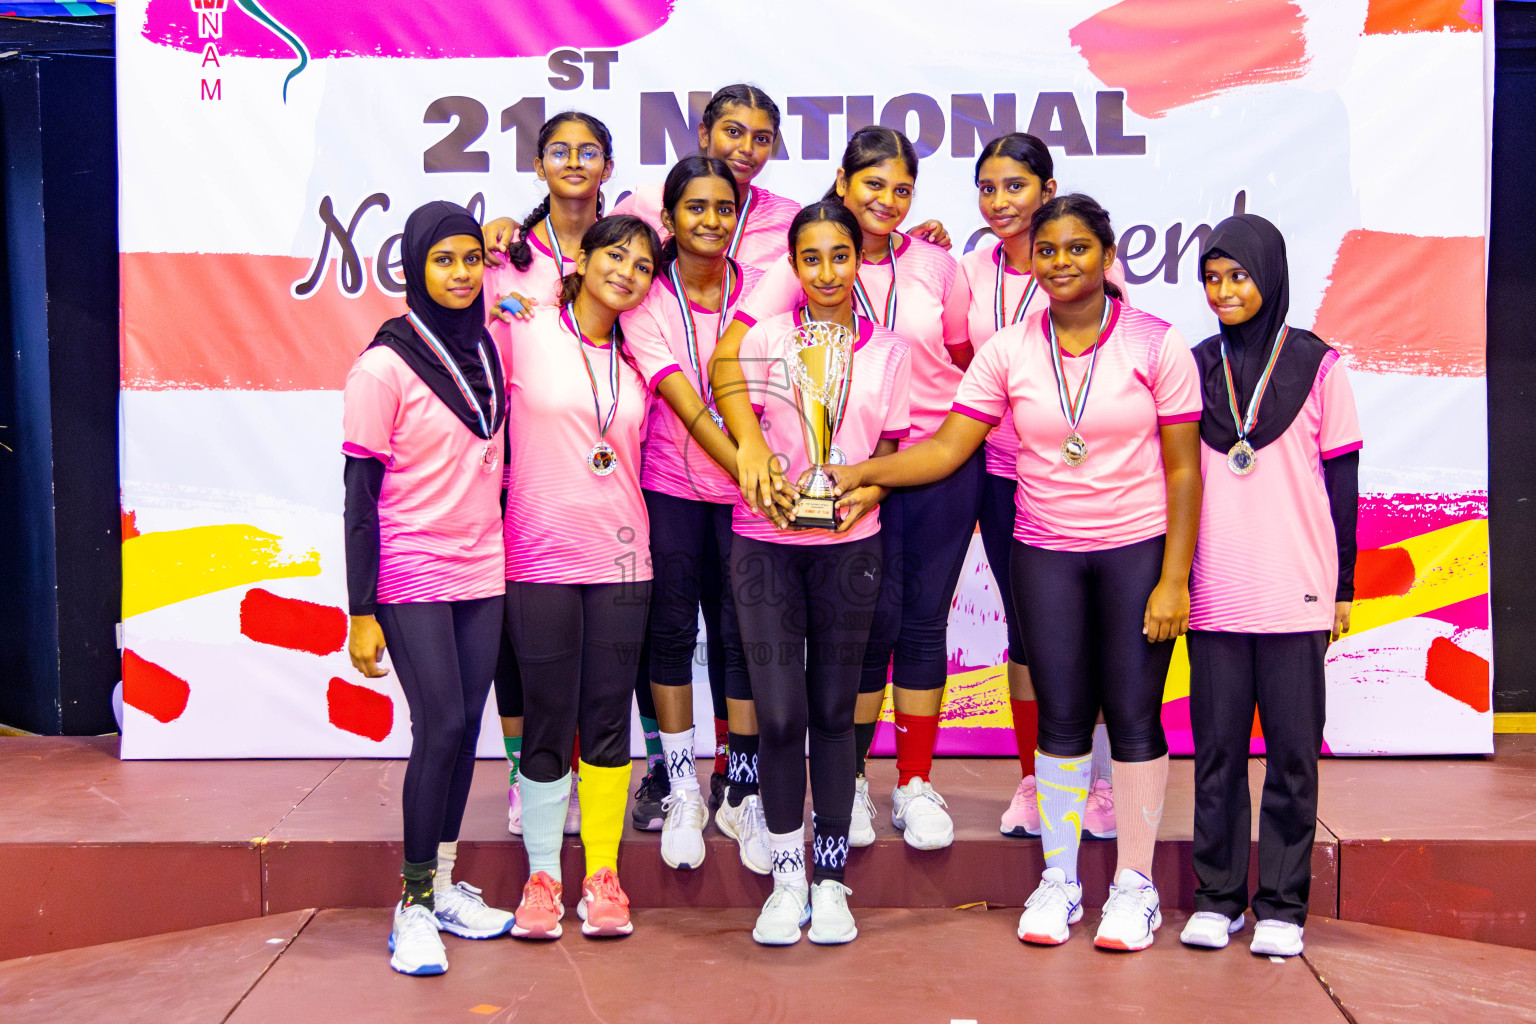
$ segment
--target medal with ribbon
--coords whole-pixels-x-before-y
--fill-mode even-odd
[[[674,295],[680,309],[688,358],[699,388],[699,393],[712,420],[724,433],[725,429],[723,419],[713,406],[712,389],[699,347],[698,334],[690,300],[675,259],[668,267],[668,275],[673,287]],[[718,346],[728,326],[728,306],[736,276],[734,262],[726,257],[722,266],[720,308],[717,324],[715,345]]]
[[[1256,469],[1257,460],[1255,450],[1247,439],[1256,422],[1259,405],[1288,333],[1288,326],[1282,325],[1268,361],[1249,401],[1246,413],[1240,420],[1237,407],[1237,390],[1230,366],[1228,353],[1224,338],[1221,343],[1221,352],[1230,410],[1237,429],[1238,441],[1229,451],[1227,462],[1229,469],[1236,475],[1247,476]]]
[[[613,402],[605,417],[602,412],[598,384],[586,352],[586,344],[574,311],[574,304],[567,304],[562,311],[562,318],[575,336],[591,386],[598,429],[598,439],[590,450],[587,461],[589,469],[598,477],[606,477],[618,469],[618,454],[605,438],[616,416],[620,395],[619,357],[616,338],[617,326],[610,333],[609,346],[610,364],[609,381]]]
[[[895,232],[888,237],[888,249],[891,271],[891,283],[885,303],[885,317],[883,321],[877,318],[867,292],[861,280],[856,277],[853,288],[854,296],[864,316],[889,330],[895,330],[898,301],[897,278],[897,258],[895,242]]]
[[[995,329],[1000,330],[1006,326],[1020,322],[1038,288],[1038,283],[1031,273],[1024,295],[1016,307],[1011,320],[1005,320],[1005,291],[1006,255],[999,241],[997,253],[997,265],[994,308]]]
[[[1045,314],[1046,332],[1062,410],[1069,424],[1069,434],[1059,447],[1064,462],[1075,469],[1087,460],[1089,452],[1086,442],[1076,429],[1085,411],[1099,352],[1103,345],[1112,309],[1112,300],[1106,298],[1098,338],[1093,347],[1088,369],[1075,397],[1069,395],[1060,347],[1049,309]]]
[[[546,216],[543,222],[549,239],[551,255],[554,263],[558,280],[563,280],[565,274],[562,251],[557,233],[550,217]]]
[[[413,312],[408,312],[408,318],[414,329],[445,367],[465,400],[475,413],[479,424],[477,435],[486,442],[481,452],[480,465],[483,472],[490,473],[495,471],[499,463],[499,454],[493,434],[498,409],[496,381],[483,339],[478,346],[478,353],[489,390],[488,409],[483,411],[461,369],[429,327]]]

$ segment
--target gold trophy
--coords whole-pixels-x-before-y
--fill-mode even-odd
[[[795,505],[793,527],[801,529],[834,529],[837,524],[832,484],[824,471],[824,466],[845,461],[834,443],[834,437],[845,413],[850,381],[854,334],[847,328],[835,323],[815,321],[799,324],[786,340],[786,359],[789,375],[795,387],[795,398],[800,417],[806,453],[812,464],[809,478],[800,489],[801,495]]]

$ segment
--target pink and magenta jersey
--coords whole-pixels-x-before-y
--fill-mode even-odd
[[[562,270],[557,270],[552,250],[541,241],[535,233],[530,232],[528,239],[533,258],[528,270],[519,271],[508,262],[499,267],[485,266],[482,287],[488,312],[502,298],[512,292],[534,300],[540,306],[558,306],[562,277],[576,270],[575,252],[561,254]],[[506,323],[494,317],[489,320],[491,333],[505,352],[508,335]]]
[[[753,184],[749,187],[752,198],[746,225],[735,257],[738,262],[765,272],[775,264],[785,262],[788,250],[787,233],[789,225],[801,208],[797,203]],[[661,219],[663,182],[653,182],[639,186],[614,207],[613,214],[633,214],[650,223],[664,241],[670,236],[663,227]]]
[[[532,321],[512,324],[505,356],[511,437],[507,459],[509,489],[504,523],[506,580],[545,583],[615,583],[650,579],[648,515],[640,492],[641,434],[650,396],[643,376],[609,347],[582,342],[565,324],[560,307],[539,306]],[[604,417],[611,407],[610,358],[619,358],[619,406],[605,439],[617,452],[617,469],[601,478],[588,467],[589,453],[600,437],[591,381],[583,364],[583,351],[590,364]]]
[[[896,249],[896,285],[898,289],[895,332],[909,343],[911,364],[911,434],[902,448],[932,436],[951,408],[962,373],[947,349],[965,343],[967,298],[956,261],[942,248],[920,239],[899,234]],[[804,294],[793,266],[786,260],[771,267],[735,317],[749,327],[762,318],[789,312],[805,303]],[[877,317],[883,317],[892,283],[892,265],[889,259],[863,262],[858,275]]]
[[[1227,469],[1227,454],[1201,444],[1201,467],[1204,486],[1199,534],[1191,576],[1190,629],[1251,633],[1278,633],[1332,629],[1338,570],[1337,542],[1321,462],[1363,447],[1352,390],[1336,350],[1323,357],[1309,395],[1299,414],[1281,436],[1258,451],[1254,472],[1242,478]]]
[[[1194,357],[1178,330],[1155,316],[1112,300],[1107,334],[1098,344],[1098,364],[1077,433],[1088,443],[1088,461],[1075,468],[1064,463],[1059,447],[1071,431],[1060,404],[1045,325],[1048,310],[995,333],[974,359],[957,393],[954,410],[995,426],[1010,407],[1019,433],[1016,539],[1033,546],[1064,551],[1106,550],[1142,541],[1166,533],[1166,496],[1159,426],[1199,420],[1202,403]],[[1093,348],[1075,357],[1063,352],[1063,368],[1069,393],[1075,395],[1089,367]]]
[[[852,375],[845,416],[833,439],[852,464],[871,457],[881,439],[902,439],[910,432],[909,405],[910,369],[909,346],[904,339],[859,317],[859,336],[855,342]],[[750,328],[739,350],[743,373],[769,449],[786,457],[788,479],[797,481],[810,467],[786,356],[786,340],[796,325],[792,312],[763,319]],[[739,496],[732,516],[735,534],[774,543],[797,544],[831,544],[863,539],[879,531],[879,509],[872,510],[846,533],[812,529],[779,531],[767,518],[753,513]]]
[[[499,518],[500,469],[486,473],[480,464],[487,441],[474,435],[397,354],[383,345],[366,349],[351,367],[344,388],[344,454],[379,459],[386,468],[378,505],[380,553],[377,601],[390,604],[468,600],[504,594],[503,549]],[[490,442],[500,453],[500,434]]]
[[[1002,243],[999,239],[991,247],[981,246],[959,257],[960,273],[968,295],[967,319],[968,337],[973,349],[978,352],[997,330],[995,313],[998,267],[1002,257]],[[998,426],[989,433],[985,448],[986,471],[1010,479],[1015,476],[1018,439],[1009,408]],[[1003,262],[1003,298],[1005,325],[1013,322],[1018,305],[1027,293],[1032,279],[1031,274],[1015,270]],[[1021,315],[1032,315],[1049,307],[1049,297],[1043,288],[1036,288]],[[1123,296],[1127,294],[1123,266],[1117,258],[1105,277],[1119,287]]]
[[[670,373],[682,372],[701,397],[705,394],[699,376],[707,378],[722,316],[728,320],[736,305],[762,275],[755,267],[743,266],[722,311],[711,312],[689,300],[689,306],[698,344],[699,369],[693,367],[686,336],[684,311],[669,276],[659,272],[643,303],[621,317],[626,345],[653,392]],[[659,395],[653,397],[647,428],[640,478],[641,487],[685,499],[734,504],[739,494],[734,476],[726,472],[693,440],[686,425]]]

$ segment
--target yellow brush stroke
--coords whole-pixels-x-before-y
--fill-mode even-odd
[[[123,541],[123,615],[127,617],[228,588],[274,579],[320,575],[320,554],[313,550],[297,555],[283,552],[280,537],[241,523],[145,533]]]

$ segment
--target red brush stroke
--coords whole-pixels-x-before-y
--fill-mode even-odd
[[[141,535],[136,523],[136,511],[122,509],[120,513],[121,519],[121,540],[127,540]]]
[[[1364,27],[1365,35],[1449,31],[1481,31],[1482,19],[1482,0],[1370,0]]]
[[[289,291],[294,282],[307,278],[311,262],[308,258],[227,254],[128,253],[120,257],[122,303],[125,311],[122,382],[127,389],[341,390],[351,364],[372,338],[381,321],[405,313],[404,300],[381,292],[371,280],[372,260],[363,260],[371,282],[356,300],[344,297],[335,283],[335,267],[310,299],[294,299]]]
[[[525,0],[505,5],[465,4],[458,0],[413,0],[409,3],[381,3],[376,0],[261,0],[263,8],[304,43],[312,59],[357,56],[399,58],[497,57],[542,56],[562,47],[614,47],[637,40],[663,26],[670,17],[672,0]],[[217,44],[220,55],[295,59],[293,51],[284,41],[230,1]],[[200,54],[209,40],[199,38],[197,19],[187,0],[150,0],[141,33],[150,42]]]
[[[123,655],[123,699],[125,703],[153,717],[162,723],[168,723],[177,719],[185,712],[190,697],[190,686],[187,682],[162,667],[139,656],[131,650],[125,649]]]
[[[1351,358],[1352,368],[1371,372],[1445,376],[1482,376],[1486,375],[1483,239],[1478,237],[1426,237],[1361,230],[1346,233],[1336,254],[1327,289],[1316,315],[1313,330]],[[1434,296],[1433,301],[1383,300],[1388,296]]]
[[[1399,493],[1362,496],[1359,507],[1357,542],[1361,549],[1389,547],[1424,534],[1470,520],[1488,518],[1487,493],[1471,492],[1464,494],[1435,494]]]
[[[1491,710],[1490,665],[1488,661],[1459,647],[1446,638],[1436,637],[1428,649],[1425,680],[1435,689],[1467,705],[1480,714]]]
[[[1405,595],[1411,589],[1416,576],[1416,570],[1410,554],[1404,548],[1390,548],[1362,550],[1358,552],[1355,573],[1356,600]]]
[[[329,683],[327,694],[329,722],[338,728],[381,743],[393,729],[393,702],[388,696],[333,676]]]
[[[1286,0],[1125,0],[1076,25],[1068,34],[1073,45],[1083,54],[1092,73],[1109,87],[1126,89],[1128,107],[1147,118],[1159,118],[1171,110],[1236,88],[1300,78],[1307,62],[1303,33],[1305,18],[1299,8]]]
[[[346,614],[339,608],[276,595],[260,588],[252,588],[242,599],[240,611],[240,628],[243,635],[257,642],[320,655],[333,653],[345,646],[348,624]]]

